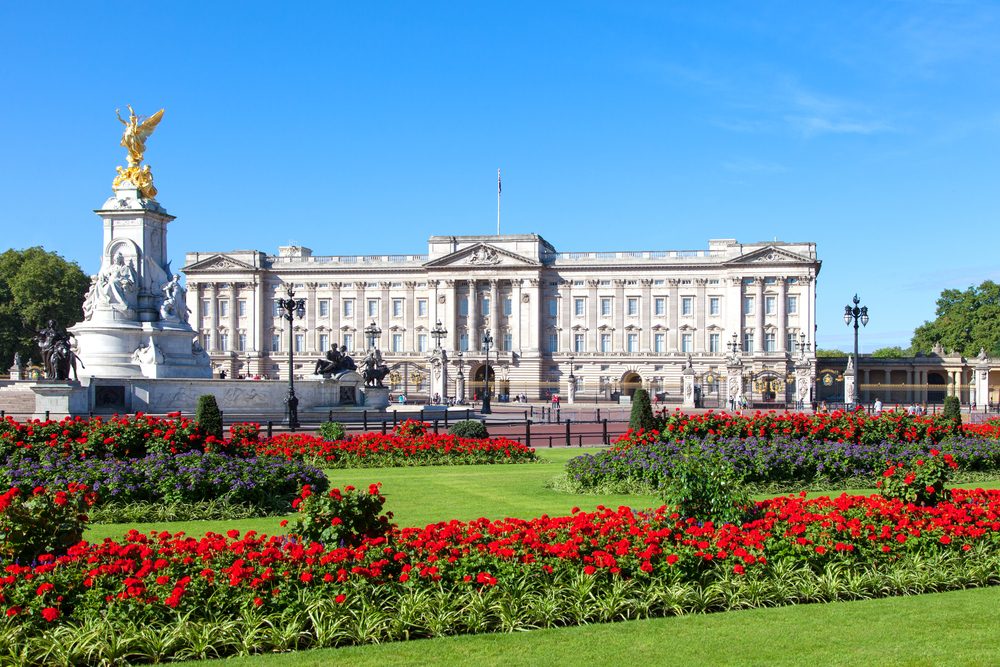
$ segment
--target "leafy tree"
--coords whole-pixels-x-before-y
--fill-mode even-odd
[[[908,351],[898,346],[892,346],[875,349],[871,354],[872,357],[877,358],[903,358],[909,356]]]
[[[24,360],[41,358],[33,336],[50,318],[61,326],[69,326],[83,319],[82,304],[90,283],[89,279],[76,263],[68,261],[58,254],[36,246],[23,250],[10,249],[0,255],[0,367],[7,368],[16,352],[20,352]]]
[[[848,353],[840,350],[828,349],[816,349],[816,357],[826,358],[830,358],[847,357]]]
[[[944,290],[937,301],[936,318],[916,328],[912,340],[912,351],[928,353],[938,342],[946,350],[974,357],[982,348],[992,355],[1000,355],[1000,285],[988,280],[977,286],[971,286],[964,291],[953,289]]]

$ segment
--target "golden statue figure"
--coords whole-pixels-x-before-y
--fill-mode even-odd
[[[152,199],[158,193],[153,184],[153,177],[148,164],[140,168],[145,149],[145,142],[153,132],[162,118],[164,110],[160,110],[148,118],[142,119],[136,114],[130,105],[128,105],[129,117],[127,121],[120,116],[120,111],[116,108],[116,115],[118,119],[125,127],[120,144],[128,150],[128,168],[117,167],[118,176],[114,179],[113,185],[117,186],[126,181],[131,181],[145,198]]]

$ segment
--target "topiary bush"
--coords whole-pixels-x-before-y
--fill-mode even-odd
[[[340,422],[325,422],[320,424],[319,431],[320,435],[326,440],[331,441],[337,441],[345,439],[346,435],[346,429]]]
[[[482,422],[470,419],[458,421],[449,428],[449,433],[463,438],[484,439],[490,437],[486,426]]]
[[[632,397],[632,404],[629,425],[632,430],[636,431],[640,429],[647,431],[654,429],[657,425],[653,414],[648,391],[643,388],[636,389]]]
[[[942,416],[953,421],[956,426],[960,426],[962,422],[961,410],[961,406],[959,398],[955,396],[947,396],[944,400]]]
[[[215,396],[211,394],[207,394],[199,396],[197,403],[195,420],[199,425],[203,432],[208,436],[213,436],[221,440],[223,437],[223,430],[222,415],[217,403]]]
[[[716,524],[730,523],[739,524],[750,517],[755,506],[740,477],[731,465],[719,456],[683,456],[675,466],[666,484],[661,490],[661,497],[667,505],[675,506],[682,518],[694,518],[700,521],[711,521]]]

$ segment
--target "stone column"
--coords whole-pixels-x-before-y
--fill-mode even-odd
[[[869,402],[872,400],[871,391],[870,369],[865,368],[862,375],[863,381],[863,388],[864,401]],[[886,401],[886,397],[882,397],[884,404]]]
[[[592,279],[587,281],[588,291],[588,299],[587,308],[588,312],[587,327],[587,338],[592,339],[585,345],[585,351],[594,352],[599,351],[599,339],[598,324],[599,302],[598,292],[599,280]]]
[[[787,315],[786,311],[787,297],[787,287],[785,277],[777,277],[776,282],[778,293],[776,298],[777,302],[777,333],[776,350],[781,353],[789,353],[794,350],[787,349]]]
[[[330,346],[336,345],[339,347],[342,343],[341,338],[340,321],[342,310],[342,302],[340,296],[341,283],[337,282],[330,282],[331,296],[330,316],[329,325],[331,331]]]
[[[543,313],[542,292],[541,287],[542,281],[538,278],[531,278],[529,281],[528,293],[529,303],[528,309],[529,317],[527,324],[527,328],[529,339],[529,350],[535,352],[539,352],[541,348],[539,337],[542,332]]]
[[[202,320],[203,316],[202,310],[203,288],[203,283],[188,283],[188,304],[190,311],[190,321],[197,334],[199,334],[199,341],[204,324]]]
[[[680,279],[669,279],[669,293],[667,306],[668,310],[668,334],[666,346],[667,353],[674,354],[678,353],[680,349],[680,341],[678,329],[678,322],[680,305],[679,300],[679,291]]]
[[[501,349],[500,330],[500,318],[499,314],[501,310],[499,306],[499,280],[494,278],[489,280],[490,292],[490,304],[488,312],[490,334],[494,341],[494,349],[499,351]]]
[[[653,283],[653,279],[641,279],[640,282],[642,290],[640,300],[640,325],[641,327],[639,349],[641,352],[648,353],[652,352],[652,296],[651,291]]]
[[[699,278],[694,280],[696,289],[694,303],[695,327],[693,349],[695,353],[703,353],[707,350],[706,337],[706,291],[707,279]]]
[[[390,294],[391,282],[387,281],[380,281],[380,309],[381,313],[380,318],[376,318],[376,321],[381,320],[380,325],[382,333],[377,345],[381,350],[385,351],[390,349],[389,342],[392,333],[389,326],[391,321],[390,314],[390,308],[391,304]]]
[[[624,292],[626,280],[622,279],[615,279],[613,283],[614,287],[613,316],[613,327],[611,352],[622,352],[626,351],[625,340],[626,335],[624,322],[625,316],[625,297]]]
[[[727,365],[726,388],[726,408],[732,411],[738,408],[741,402],[743,390],[743,364],[739,357],[735,356],[730,356]]]
[[[754,286],[755,315],[754,336],[754,353],[763,353],[764,349],[764,279],[761,277],[755,277],[753,282]]]
[[[912,403],[917,400],[915,396],[914,387],[914,373],[912,367],[906,369],[907,395],[907,402]]]
[[[981,354],[974,369],[972,387],[974,391],[974,397],[970,395],[970,403],[975,402],[977,410],[984,410],[987,406],[990,400],[989,387],[989,378],[990,362],[988,358]]]
[[[693,367],[688,366],[682,370],[681,374],[682,380],[682,408],[696,408],[694,391],[695,379],[695,372]]]
[[[730,277],[727,292],[725,308],[725,319],[727,323],[724,343],[728,344],[732,337],[732,333],[736,333],[741,346],[745,326],[744,322],[743,307],[743,298],[742,277]]]
[[[446,346],[454,351],[458,351],[458,347],[459,327],[460,323],[458,311],[457,284],[455,280],[449,279],[444,281],[444,299],[443,310],[444,316],[440,318],[448,331],[446,339]],[[435,297],[440,306],[441,295],[439,294]]]
[[[559,312],[561,322],[560,329],[557,333],[559,342],[558,351],[563,353],[572,352],[572,319],[575,315],[571,287],[571,282],[567,280],[562,280],[559,286],[561,305]]]
[[[213,282],[209,284],[209,295],[210,305],[208,314],[209,318],[209,331],[211,339],[211,347],[210,354],[218,351],[219,339],[219,333],[218,328],[219,324],[218,317],[218,283]]]
[[[319,348],[316,331],[317,327],[318,306],[317,293],[318,283],[314,282],[305,282],[306,292],[306,309],[305,326],[306,330],[304,338],[305,342],[305,346],[304,353],[315,353]]]
[[[512,349],[520,354],[523,346],[522,339],[522,279],[518,278],[511,279],[512,321],[511,320],[512,337]]]
[[[417,351],[416,336],[415,295],[416,281],[407,281],[403,284],[406,288],[404,306],[404,324],[405,330],[404,349],[408,351]],[[428,341],[429,349],[433,349],[434,343],[430,338],[428,333]],[[438,391],[442,396],[446,394],[439,389]],[[432,322],[428,328],[434,327]]]
[[[478,296],[475,279],[470,279],[467,281],[468,289],[468,304],[467,327],[469,342],[469,351],[472,352],[479,350],[479,321]]]

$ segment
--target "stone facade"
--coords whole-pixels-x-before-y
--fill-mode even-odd
[[[446,350],[452,384],[466,378],[469,398],[482,386],[487,361],[480,342],[487,331],[495,340],[490,355],[491,384],[500,396],[525,394],[533,400],[567,393],[571,368],[575,368],[576,402],[612,398],[643,386],[667,400],[681,400],[682,372],[690,355],[702,404],[725,403],[725,371],[735,339],[749,392],[776,402],[794,401],[795,367],[804,360],[815,370],[811,345],[815,329],[816,278],[821,266],[814,243],[739,243],[733,239],[711,240],[706,251],[560,252],[537,234],[491,236],[432,236],[426,254],[398,255],[317,256],[308,248],[288,245],[273,256],[257,250],[187,253],[185,268],[190,319],[216,371],[275,379],[287,376],[288,323],[278,316],[274,305],[288,282],[306,302],[306,318],[292,322],[297,375],[309,376],[316,360],[330,345],[344,345],[358,358],[367,346],[364,329],[373,322],[382,331],[376,343],[393,372],[389,379],[393,392],[427,396],[432,369],[429,364],[435,344],[430,332],[438,320],[448,330],[441,347]]]

